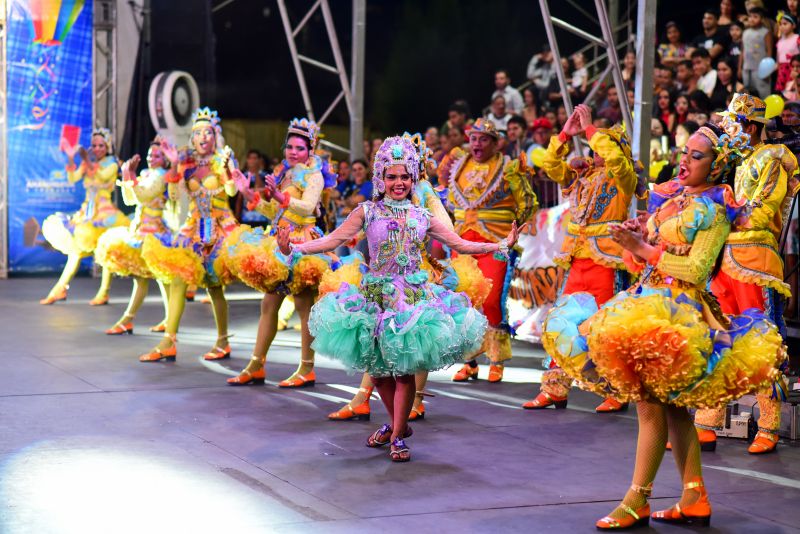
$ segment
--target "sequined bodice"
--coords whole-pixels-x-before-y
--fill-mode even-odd
[[[365,225],[371,260],[370,268],[373,273],[382,275],[405,274],[417,272],[422,261],[422,252],[424,248],[424,239],[429,227],[430,213],[424,208],[414,205],[409,201],[396,202],[388,200],[365,203],[366,215]]]

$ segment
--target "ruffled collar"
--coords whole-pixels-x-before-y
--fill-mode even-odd
[[[729,186],[725,184],[713,186],[699,193],[691,193],[685,192],[685,187],[681,185],[677,179],[672,180],[655,186],[650,195],[647,208],[648,213],[653,213],[668,201],[684,194],[696,197],[706,198],[718,205],[725,208],[725,212],[729,222],[733,223],[736,219],[744,215],[745,209],[745,203],[736,202],[733,189]]]

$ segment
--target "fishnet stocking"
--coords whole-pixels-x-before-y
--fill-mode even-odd
[[[687,409],[673,406],[668,406],[667,411],[667,416],[669,431],[669,436],[672,446],[673,456],[683,484],[695,481],[702,480],[702,475],[700,459],[700,445],[697,433],[690,415]],[[679,504],[683,507],[693,504],[700,498],[701,494],[698,488],[683,489]]]
[[[623,499],[622,504],[636,510],[646,505],[648,493],[663,458],[667,439],[667,413],[666,406],[658,401],[646,400],[637,403],[637,411],[639,427],[636,456],[631,488],[628,491]],[[628,515],[623,507],[619,505],[609,516],[615,519],[623,519]]]

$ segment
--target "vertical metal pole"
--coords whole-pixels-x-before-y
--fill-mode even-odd
[[[645,169],[649,169],[650,145],[650,129],[652,109],[653,87],[653,73],[654,63],[653,54],[647,51],[654,41],[656,29],[656,0],[639,0],[637,10],[636,54],[637,58],[635,84],[634,122],[632,140],[632,148],[633,156],[641,161]]]
[[[304,76],[300,62],[295,42],[292,34],[292,30],[284,0],[277,0],[280,13],[292,59],[292,62],[295,69],[308,119],[315,120],[312,105]]]
[[[556,70],[557,77],[567,113],[569,115],[573,113],[573,108],[561,62],[561,56],[555,36],[548,4],[546,0],[539,0],[540,7],[542,12],[543,20],[549,44],[552,52]]]
[[[631,113],[625,89],[615,45],[613,38],[613,34],[605,7],[604,0],[595,0],[596,7],[604,41],[606,42],[609,62],[613,65],[612,74],[619,98],[624,124],[628,132],[633,132],[633,125]],[[647,1],[645,0],[640,0],[640,6]],[[636,60],[641,61],[642,57]]]
[[[337,71],[344,94],[348,112],[351,112],[352,106],[352,94],[348,78],[336,32],[328,0],[322,0],[321,5],[324,22],[331,46]]]
[[[539,0],[541,10],[544,24],[548,40],[553,56],[553,60],[555,64],[556,73],[567,115],[571,115],[573,111],[573,107],[561,61],[561,57],[555,35],[547,0]],[[576,137],[575,148],[579,155],[583,155],[583,148],[581,143]]]
[[[364,126],[363,122],[364,104],[365,45],[366,25],[366,0],[352,0],[352,40],[351,63],[351,84],[352,106],[350,110],[350,131],[349,144],[351,160],[364,157],[363,141],[364,135]]]

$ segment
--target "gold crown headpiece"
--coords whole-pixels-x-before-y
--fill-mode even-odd
[[[220,122],[219,116],[217,110],[212,110],[207,106],[202,108],[198,108],[192,115],[192,129],[208,125],[212,126],[215,130],[219,128]]]
[[[305,118],[300,119],[295,118],[290,121],[287,133],[287,140],[289,135],[295,134],[309,139],[312,149],[315,148],[318,138],[320,130],[319,126],[315,122]]]

